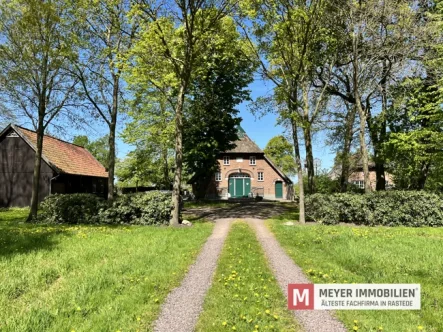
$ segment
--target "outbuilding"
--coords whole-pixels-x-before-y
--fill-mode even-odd
[[[103,197],[107,197],[107,180],[108,174],[105,168],[87,149],[45,134],[43,141],[43,147],[39,194],[39,203],[48,195],[58,193],[92,193]],[[37,134],[33,131],[10,123],[0,134],[0,207],[20,207],[29,206],[31,200],[33,179],[33,172],[36,150]]]

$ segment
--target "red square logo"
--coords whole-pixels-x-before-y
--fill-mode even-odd
[[[288,284],[288,310],[314,310],[314,284]]]

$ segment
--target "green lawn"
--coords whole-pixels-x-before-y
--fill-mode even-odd
[[[26,215],[27,211],[14,209],[0,212],[0,331],[122,331],[149,330],[159,311],[160,306],[169,292],[180,283],[188,267],[194,260],[200,248],[213,229],[211,223],[200,223],[188,228],[146,227],[62,226],[48,226],[19,223]]]
[[[338,311],[338,316],[351,331],[356,326],[359,331],[377,331],[381,327],[388,332],[419,331],[422,327],[424,331],[443,331],[443,228],[398,228],[307,225],[284,226],[284,222],[291,219],[280,218],[268,221],[270,227],[280,242],[297,264],[302,267],[310,279],[315,283],[420,283],[422,288],[422,311]]]
[[[220,258],[213,285],[206,297],[202,314],[197,325],[196,331],[252,331],[299,331],[292,313],[287,310],[287,304],[285,298],[277,284],[275,279],[268,266],[262,250],[252,230],[244,223],[235,223],[229,234]]]

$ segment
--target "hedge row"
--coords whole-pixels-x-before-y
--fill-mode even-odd
[[[306,198],[306,214],[308,219],[325,224],[336,224],[341,222],[365,225],[373,225],[396,226],[400,225],[417,227],[422,226],[443,226],[443,197],[434,193],[422,191],[386,191],[382,192],[375,192],[367,194],[315,194]]]
[[[48,196],[40,205],[41,211],[38,218],[39,222],[63,224],[123,224],[146,225],[160,225],[169,223],[172,207],[170,194],[156,191],[118,196],[110,207],[104,199],[91,194],[77,194],[59,195],[59,194]]]

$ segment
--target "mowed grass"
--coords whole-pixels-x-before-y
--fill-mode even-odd
[[[211,233],[213,225],[209,223],[203,223],[184,228],[151,227],[55,226],[32,225],[19,223],[18,213],[16,209],[0,212],[0,331],[144,331],[152,329],[152,323],[158,315],[160,306],[169,292],[178,285],[204,242]]]
[[[410,310],[404,311],[337,311],[338,316],[350,330],[367,331],[390,331],[396,332],[411,331],[443,331],[443,229],[439,228],[370,227],[308,225],[284,226],[285,219],[267,221],[270,227],[282,245],[297,264],[302,267],[310,279],[315,283],[420,283],[422,292],[422,308],[419,312]]]
[[[204,308],[197,325],[196,331],[271,331],[298,331],[299,329],[291,312],[287,310],[286,300],[277,284],[275,279],[267,264],[265,257],[254,233],[247,224],[241,222],[233,225],[220,258],[213,285],[205,298]]]

